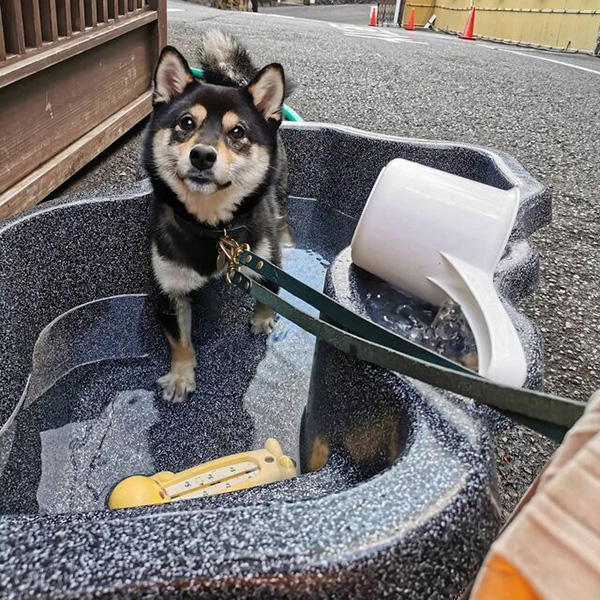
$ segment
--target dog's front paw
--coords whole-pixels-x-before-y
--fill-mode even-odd
[[[177,404],[183,402],[187,397],[187,395],[195,391],[196,387],[195,378],[195,373],[193,368],[188,369],[176,372],[172,371],[157,380],[163,391],[163,397],[166,402],[173,404]]]
[[[275,319],[273,315],[267,315],[255,314],[252,319],[251,324],[251,330],[252,334],[256,335],[263,334],[270,334],[273,330],[275,326]]]

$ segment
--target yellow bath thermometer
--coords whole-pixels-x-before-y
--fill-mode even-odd
[[[263,449],[226,456],[177,473],[162,471],[150,476],[135,475],[124,479],[115,486],[108,499],[109,509],[118,509],[173,502],[227,493],[288,479],[297,475],[296,465],[293,459],[283,454],[280,443],[272,437],[266,441]]]

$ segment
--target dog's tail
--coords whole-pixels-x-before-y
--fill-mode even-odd
[[[212,29],[203,34],[200,45],[199,58],[200,65],[204,72],[204,80],[210,83],[234,87],[242,87],[248,84],[257,72],[245,47],[233,36],[218,29]]]

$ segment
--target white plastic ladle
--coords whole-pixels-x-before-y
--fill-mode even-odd
[[[352,259],[355,264],[399,288],[437,306],[449,297],[459,304],[473,332],[478,352],[479,373],[495,382],[521,387],[526,379],[527,365],[523,348],[513,325],[494,287],[493,276],[513,228],[519,203],[518,188],[503,190],[402,159],[394,159],[382,170],[370,194],[352,240]]]

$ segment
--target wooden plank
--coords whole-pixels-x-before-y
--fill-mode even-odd
[[[97,0],[98,4],[98,23],[108,23],[108,0]]]
[[[85,9],[84,0],[70,0],[71,12],[72,27],[73,31],[78,31],[80,32],[85,30]]]
[[[109,42],[6,87],[0,91],[0,192],[26,176],[46,160],[92,129],[149,88],[155,53],[149,27],[134,30]]]
[[[4,193],[0,195],[0,219],[4,219],[13,214],[36,204],[94,158],[131,128],[148,115],[151,110],[151,92],[147,91],[83,136]]]
[[[154,22],[157,20],[157,13],[146,11],[130,18],[113,23],[96,31],[89,32],[84,36],[80,36],[55,44],[48,48],[44,48],[39,51],[29,51],[26,57],[0,66],[0,89],[34,73],[77,55],[117,37]]]
[[[64,36],[62,37],[70,36],[72,32],[71,5],[71,0],[56,0],[57,4],[57,12],[58,30],[59,36]]]
[[[0,61],[4,61],[6,57],[6,48],[5,44],[3,28],[2,19],[2,13],[0,9]]]
[[[47,42],[56,41],[58,38],[58,34],[57,13],[56,0],[39,0],[41,21],[42,37],[43,41]]]
[[[42,36],[40,12],[39,4],[38,0],[22,0],[22,9],[24,25],[25,41],[27,47],[34,48],[39,48],[42,44]]]
[[[114,20],[118,19],[119,13],[119,5],[118,0],[109,0],[108,3],[108,13],[109,19],[113,19]]]
[[[84,0],[85,7],[86,27],[97,27],[97,4],[96,0]]]
[[[0,12],[2,13],[5,28],[4,35],[4,40],[6,53],[19,54],[23,54],[26,50],[23,17],[21,9],[20,0],[0,0]]]
[[[157,45],[157,57],[160,50],[167,44],[167,0],[149,0],[149,5],[150,9],[156,11],[157,19],[157,37],[156,41]]]

